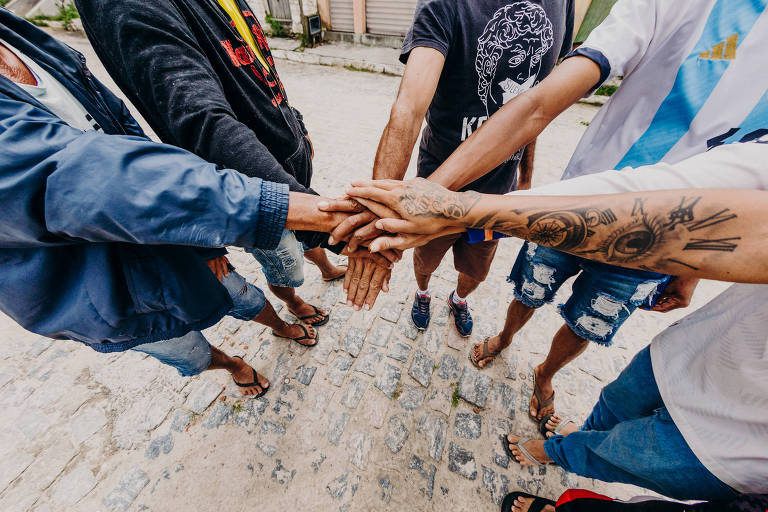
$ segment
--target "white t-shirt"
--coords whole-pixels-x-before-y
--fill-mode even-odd
[[[768,133],[768,66],[766,62],[768,43],[768,0],[618,0],[607,19],[596,28],[578,51],[600,64],[606,78],[625,76],[622,85],[596,116],[581,141],[563,175],[565,179],[605,170],[647,165],[661,161],[674,163],[720,144],[753,139]]]
[[[19,83],[15,83],[45,106],[54,114],[74,128],[86,131],[101,130],[99,125],[76,98],[57,80],[31,59],[0,38],[1,43],[15,54],[31,71],[37,82],[35,86]]]
[[[656,380],[665,405],[687,443],[705,467],[722,481],[741,492],[768,493],[768,285],[734,285],[710,303],[667,329],[656,337],[651,344],[651,357]],[[662,163],[625,171],[609,171],[564,181],[526,191],[514,192],[508,195],[583,195],[666,189],[713,188],[768,190],[768,136],[758,142],[730,144],[690,158],[673,165]]]

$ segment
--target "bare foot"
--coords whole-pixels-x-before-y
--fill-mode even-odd
[[[554,406],[554,402],[540,409],[539,408],[539,402],[534,393],[531,397],[530,402],[529,414],[537,419],[541,420],[545,416],[549,414],[554,414],[555,410]],[[541,379],[540,374],[540,366],[538,366],[534,369],[535,379],[535,384],[539,389],[541,397],[550,397],[554,396],[554,391],[551,380],[547,381]]]
[[[473,348],[473,358],[477,363],[480,368],[484,368],[493,361],[504,348],[501,343],[501,340],[499,336],[495,336],[487,339],[487,351],[497,354],[480,359],[482,358],[484,351],[484,342],[475,344]]]
[[[574,421],[570,420],[566,423],[563,426],[560,430],[559,434],[555,434],[555,429],[563,422],[563,418],[562,418],[557,415],[553,415],[546,423],[546,428],[547,432],[546,436],[548,439],[556,435],[567,436],[577,431],[578,427]]]
[[[514,500],[512,508],[512,512],[528,512],[529,509],[534,500],[533,498],[518,497]],[[555,512],[555,508],[550,505],[545,505],[541,512]]]
[[[335,266],[335,265],[330,268],[321,270],[322,276],[323,281],[333,281],[344,277],[347,271],[347,266]]]
[[[232,377],[237,384],[245,384],[254,382],[254,369],[246,363],[241,358],[234,358],[238,368],[235,372],[232,372]],[[270,383],[267,378],[257,373],[256,375],[258,384],[250,387],[238,388],[243,396],[248,396],[259,395],[265,390],[269,388]]]
[[[536,440],[534,439],[527,441],[524,447],[536,460],[534,461],[529,460],[520,450],[517,443],[523,438],[512,434],[509,434],[506,439],[510,442],[509,447],[518,463],[522,466],[535,466],[537,461],[542,464],[552,462],[547,456],[544,447],[544,440]]]
[[[316,332],[314,328],[310,325],[298,323],[294,324],[287,324],[287,322],[283,328],[274,330],[275,334],[281,337],[293,339],[303,337],[308,334],[310,338],[305,340],[297,341],[297,343],[306,346],[312,346],[315,344]],[[306,328],[307,334],[305,334],[304,329],[302,329],[302,325]]]
[[[297,297],[297,300],[300,301],[300,305],[295,308],[288,308],[291,313],[298,318],[306,317],[302,321],[308,324],[313,324],[322,321],[323,317],[327,314],[327,312],[317,307],[317,315],[313,306],[305,302],[301,299]]]

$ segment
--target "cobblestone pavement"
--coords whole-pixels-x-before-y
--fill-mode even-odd
[[[457,337],[444,302],[456,279],[450,264],[443,263],[434,280],[433,322],[427,331],[419,334],[410,323],[409,311],[413,282],[408,261],[396,267],[390,293],[382,297],[373,311],[356,313],[342,305],[341,283],[323,283],[316,268],[306,264],[307,281],[300,295],[332,310],[331,322],[320,330],[320,344],[311,350],[272,337],[259,325],[226,318],[205,333],[211,342],[231,354],[240,354],[273,382],[270,392],[262,399],[244,400],[224,372],[210,372],[188,380],[140,353],[101,355],[75,343],[50,340],[25,332],[5,317],[0,317],[0,501],[1,511],[284,510],[330,511],[409,510],[495,510],[505,492],[520,489],[553,497],[568,487],[581,486],[624,498],[643,492],[627,486],[605,484],[568,475],[558,468],[522,469],[502,454],[500,436],[509,431],[536,434],[526,412],[533,365],[540,361],[561,322],[553,305],[542,308],[516,339],[511,350],[484,372],[475,371],[466,358],[470,343],[497,332],[512,291],[504,279],[520,243],[504,241],[489,278],[470,299],[476,327],[470,341]],[[317,150],[315,189],[328,193],[338,193],[349,180],[369,176],[374,150],[399,81],[393,77],[282,62],[278,64],[293,103],[304,112]],[[592,347],[556,379],[559,411],[584,418],[600,391],[659,330],[683,314],[638,313],[629,320],[611,349]],[[579,104],[561,117],[540,137],[536,182],[554,181],[596,109]],[[232,250],[232,261],[245,276],[263,287],[265,282],[255,261],[240,250]],[[97,75],[104,75],[84,40],[70,37],[66,41],[87,54]],[[705,282],[694,301],[699,306],[724,286]]]

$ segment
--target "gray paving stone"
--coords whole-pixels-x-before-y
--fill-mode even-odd
[[[401,369],[398,367],[385,362],[380,370],[375,380],[374,385],[386,395],[387,397],[392,398],[396,390],[401,377]]]
[[[285,427],[278,423],[270,421],[265,420],[262,425],[260,432],[262,435],[266,435],[273,434],[282,436],[285,435],[286,431]]]
[[[401,407],[408,411],[413,411],[419,408],[423,404],[426,397],[426,392],[422,389],[418,387],[403,385],[402,387],[402,391],[398,399]]]
[[[375,377],[383,356],[378,350],[372,347],[366,347],[363,351],[361,356],[357,360],[355,366],[356,371],[370,376]]]
[[[301,365],[297,367],[293,378],[305,386],[309,386],[315,374],[317,367]]]
[[[202,414],[208,407],[218,396],[222,390],[222,386],[212,381],[204,379],[201,379],[199,383],[195,386],[187,398],[185,405],[186,408],[196,414]]]
[[[380,316],[383,319],[393,323],[397,323],[400,317],[403,308],[403,304],[395,300],[387,300],[383,305],[381,309]]]
[[[351,435],[348,443],[349,455],[349,460],[357,469],[365,470],[367,465],[370,452],[373,446],[373,438],[369,435],[363,432],[356,432]]]
[[[428,446],[428,452],[429,456],[436,461],[440,462],[444,450],[447,437],[448,427],[448,423],[441,417],[434,415],[424,415],[421,419],[419,423],[418,431],[424,434],[426,438]]]
[[[483,473],[483,486],[491,496],[491,501],[497,505],[501,505],[502,501],[509,491],[509,480],[504,474],[498,474],[490,468],[485,466],[481,466]]]
[[[414,455],[409,464],[409,469],[417,471],[425,480],[425,486],[419,489],[421,493],[431,500],[434,492],[434,484],[437,468],[433,464],[429,464],[428,470],[425,471],[424,466],[424,461],[418,457]]]
[[[390,402],[387,398],[377,393],[372,393],[363,401],[362,410],[362,417],[366,419],[369,425],[378,429],[382,428],[386,417]]]
[[[192,413],[180,409],[178,409],[174,412],[170,427],[170,429],[177,432],[181,432],[185,431],[190,424],[192,419]]]
[[[338,413],[331,412],[329,415],[328,441],[332,444],[338,446],[345,429],[348,423],[350,416],[348,413]]]
[[[405,424],[402,417],[399,415],[392,415],[389,420],[389,427],[387,436],[385,440],[385,443],[393,453],[398,453],[403,447],[409,436],[409,430]]]
[[[323,364],[327,364],[329,356],[334,349],[335,343],[333,340],[326,336],[321,336],[316,346],[313,347],[311,351],[312,357],[316,362]]]
[[[283,382],[285,378],[289,375],[291,366],[292,366],[290,353],[284,352],[279,354],[277,360],[275,368],[271,379],[269,380],[272,382]]]
[[[349,380],[341,398],[341,404],[351,409],[356,409],[368,386],[369,383],[353,375]]]
[[[429,387],[432,373],[434,371],[435,361],[422,351],[416,351],[408,371],[408,375],[425,387]]]
[[[328,367],[327,378],[330,383],[338,387],[341,387],[347,374],[353,363],[353,359],[343,355],[338,355]]]
[[[141,492],[146,486],[150,480],[146,473],[141,469],[136,467],[126,473],[121,479],[115,488],[101,501],[110,512],[124,512],[128,510]]]
[[[29,347],[26,351],[26,354],[31,357],[34,358],[38,357],[53,344],[53,340],[51,339],[39,336],[33,340],[29,343]]]
[[[172,451],[174,444],[172,435],[170,432],[165,435],[154,438],[149,444],[145,452],[145,457],[152,460],[157,459],[161,453],[167,455]]]
[[[327,484],[326,489],[330,496],[340,501],[344,498],[348,490],[353,497],[360,483],[360,476],[351,472],[345,472],[337,477]]]
[[[208,414],[205,419],[202,425],[205,428],[210,429],[217,428],[231,419],[234,411],[232,406],[224,402],[218,402]]]
[[[0,457],[0,493],[4,489],[24,471],[28,467],[35,461],[35,457],[20,450],[13,450],[13,456],[6,456]]]
[[[477,414],[461,413],[457,413],[454,422],[454,434],[458,437],[464,439],[477,439],[481,436],[482,420],[481,416]]]
[[[12,380],[13,380],[14,376],[10,371],[0,371],[0,388],[1,388],[6,384]]]
[[[474,456],[472,453],[456,444],[451,442],[449,446],[449,471],[454,472],[470,480],[475,480],[477,477],[477,468]]]
[[[478,371],[465,367],[459,382],[459,396],[468,402],[480,407],[484,407],[490,388],[491,378],[487,375],[483,374]]]
[[[250,426],[252,421],[254,426],[256,425],[270,403],[264,396],[256,399],[245,399],[240,403],[239,410],[234,410],[234,423],[239,426],[246,428]]]
[[[394,487],[388,477],[383,477],[379,479],[379,485],[382,489],[381,496],[381,500],[388,504],[390,503],[392,494],[394,489]]]
[[[494,464],[505,469],[509,469],[510,460],[508,456],[499,453],[495,453],[493,457]]]
[[[449,322],[450,318],[449,314],[450,310],[447,304],[443,303],[439,303],[433,307],[431,323],[433,325],[441,326],[445,326],[449,323],[454,323],[451,321]]]
[[[271,474],[271,478],[281,485],[286,485],[292,481],[296,473],[296,470],[290,470],[285,468],[282,464],[280,459],[276,459],[276,465]]]
[[[415,340],[419,333],[419,331],[412,322],[409,315],[408,318],[399,322],[397,326],[398,332],[407,338],[411,340]]]
[[[411,351],[411,347],[403,343],[398,342],[391,346],[389,352],[387,353],[387,357],[402,362],[406,362],[408,359]]]
[[[458,363],[457,359],[448,354],[443,354],[438,365],[437,373],[440,378],[447,380],[453,380],[458,379],[461,370]]]
[[[323,333],[327,333],[328,336],[333,339],[339,339],[343,331],[354,312],[353,308],[345,307],[335,307],[331,313],[330,320],[326,328],[323,329]]]
[[[387,322],[378,319],[373,325],[373,327],[369,332],[366,338],[366,340],[369,344],[380,347],[386,347],[394,329],[393,325]]]
[[[433,387],[428,393],[427,405],[431,410],[442,413],[445,417],[450,416],[452,404],[452,391],[444,388]]]
[[[102,408],[97,406],[92,406],[79,411],[70,421],[71,437],[74,444],[78,445],[89,438],[107,424],[107,418]]]
[[[67,507],[75,505],[91,491],[95,487],[98,482],[89,468],[86,463],[82,463],[61,477],[51,488],[51,500],[54,505],[61,507]]]
[[[430,326],[423,335],[420,340],[420,344],[424,349],[433,354],[437,353],[439,350],[441,345],[441,341],[444,335],[444,330],[437,326]]]
[[[515,405],[517,401],[517,391],[511,386],[503,382],[498,381],[494,381],[490,393],[488,404],[490,407],[503,413],[511,419],[515,419]]]
[[[317,458],[314,459],[311,464],[312,467],[314,472],[317,473],[319,470],[321,466],[326,459],[327,458],[325,454],[320,453]]]
[[[362,348],[365,338],[366,330],[358,327],[350,327],[345,336],[344,340],[343,349],[345,350],[354,357],[358,356]]]
[[[468,352],[471,343],[468,338],[465,338],[460,335],[454,327],[450,327],[447,332],[445,337],[445,341],[447,346],[462,353],[462,354]],[[463,358],[467,356],[462,355]]]
[[[518,356],[515,352],[511,354],[505,354],[502,360],[506,362],[505,377],[512,380],[517,380],[518,366]]]
[[[310,416],[315,419],[318,419],[325,416],[329,404],[333,396],[334,392],[333,388],[322,386],[316,384],[316,385],[312,387],[312,394],[310,395],[313,406],[310,412]]]

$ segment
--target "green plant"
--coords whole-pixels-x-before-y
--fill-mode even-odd
[[[345,65],[344,68],[350,71],[360,72],[375,73],[376,73],[376,71],[369,69],[360,67],[353,65]]]
[[[403,389],[402,383],[398,382],[396,389],[393,394],[392,399],[396,400],[401,396]]]
[[[580,121],[580,125],[581,124],[585,126],[589,126],[590,124],[590,122],[586,121]]]
[[[58,12],[58,17],[64,29],[68,31],[72,31],[76,29],[72,21],[80,17],[76,7],[73,2],[65,0],[57,0]]]
[[[618,86],[614,85],[604,85],[597,89],[597,90],[594,95],[605,96],[611,96],[615,93],[618,88]]]
[[[4,7],[10,0],[0,0],[0,7]]]
[[[274,18],[271,14],[267,14],[265,19],[270,26],[271,32],[272,35],[278,37],[285,37],[289,35],[285,30],[280,22]]]
[[[458,382],[452,384],[454,390],[452,394],[451,401],[452,407],[457,407],[459,403],[459,386]]]

